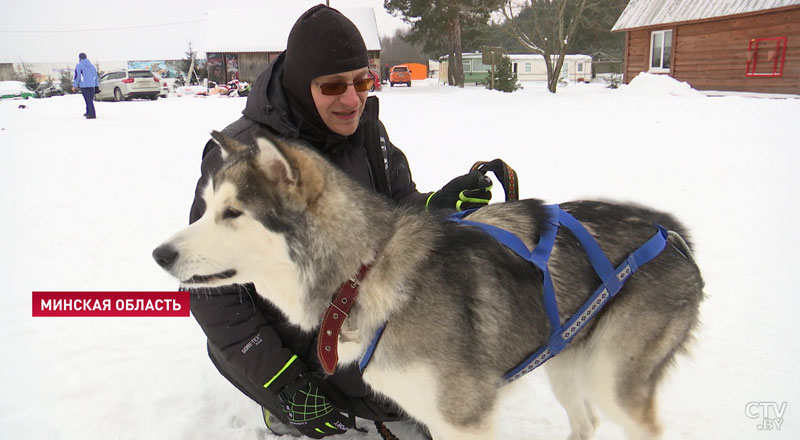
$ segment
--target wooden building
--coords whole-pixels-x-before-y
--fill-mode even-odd
[[[641,72],[667,74],[700,90],[740,91],[765,93],[800,94],[800,0],[704,0],[700,1],[678,0],[631,0],[611,30],[625,33],[624,82],[628,83]]]
[[[224,83],[233,79],[238,79],[252,83],[280,53],[286,49],[287,39],[292,26],[307,8],[307,5],[287,2],[260,9],[208,10],[206,21],[206,53],[209,81]],[[370,68],[376,72],[380,73],[380,40],[373,8],[343,8],[339,10],[352,21],[359,30],[365,42],[370,60]]]

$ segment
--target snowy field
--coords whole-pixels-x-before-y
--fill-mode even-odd
[[[580,198],[598,198],[640,202],[674,213],[691,228],[708,295],[702,307],[702,323],[692,355],[681,357],[662,390],[660,409],[667,439],[800,439],[800,381],[795,376],[800,360],[800,281],[793,276],[800,266],[799,149],[800,100],[705,96],[668,78],[643,76],[630,85],[613,91],[600,84],[573,84],[552,95],[540,84],[528,84],[524,90],[508,95],[471,86],[461,90],[426,81],[380,91],[381,115],[393,142],[406,152],[419,189],[429,192],[466,171],[473,162],[501,157],[519,172],[522,196],[557,202]],[[0,439],[231,439],[268,439],[258,407],[227,383],[207,359],[204,336],[193,318],[31,318],[31,291],[131,291],[174,290],[177,284],[150,259],[151,249],[187,222],[204,143],[211,129],[220,129],[237,118],[245,103],[245,98],[181,98],[97,104],[98,120],[84,120],[81,96],[0,102],[0,207],[0,270],[3,276],[0,343]],[[566,439],[569,429],[565,414],[552,395],[542,371],[530,375],[502,410],[502,439]],[[782,425],[769,433],[750,402],[786,403]],[[622,431],[603,418],[596,439],[619,439]],[[350,432],[341,439],[379,439],[372,426],[369,434]],[[406,426],[392,426],[403,440],[416,438]]]

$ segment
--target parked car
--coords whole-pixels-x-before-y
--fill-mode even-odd
[[[118,101],[129,100],[135,98],[144,98],[155,100],[159,97],[162,89],[162,80],[150,71],[145,69],[124,69],[109,72],[104,74],[100,78],[100,92],[94,96],[96,100],[109,100]]]
[[[26,99],[36,97],[36,93],[27,88],[24,82],[18,81],[0,81],[0,99],[4,100],[9,99]]]
[[[391,67],[390,78],[390,86],[392,87],[396,84],[404,83],[409,87],[411,87],[411,73],[407,66],[398,66]]]
[[[35,91],[37,98],[43,98],[55,96],[61,96],[65,93],[59,88],[54,85],[48,85],[45,83],[41,83]]]
[[[170,77],[164,78],[163,76],[160,80],[161,84],[161,91],[160,96],[166,98],[170,94],[175,93],[182,82],[177,78]]]

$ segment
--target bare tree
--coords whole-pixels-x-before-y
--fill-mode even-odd
[[[573,41],[580,26],[584,24],[585,15],[587,11],[599,5],[599,1],[582,0],[530,0],[522,2],[511,0],[506,0],[501,10],[513,34],[522,45],[536,53],[543,55],[547,71],[548,90],[555,94],[565,56],[573,45]]]

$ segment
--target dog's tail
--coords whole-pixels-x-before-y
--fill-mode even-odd
[[[695,262],[693,251],[693,245],[690,239],[688,229],[672,215],[666,213],[654,211],[656,217],[652,220],[666,229],[667,229],[669,242],[677,251],[690,261]]]
[[[677,246],[675,243],[671,243],[673,247],[685,257],[693,262],[695,261],[693,253],[691,247],[681,234],[673,230],[667,230],[668,237],[673,239],[677,242]]]
[[[663,227],[668,231],[668,237],[671,238],[670,243],[677,250],[689,260],[694,261],[693,252],[694,247],[688,229],[679,221],[673,215],[646,207],[634,204],[629,207],[637,215]]]

